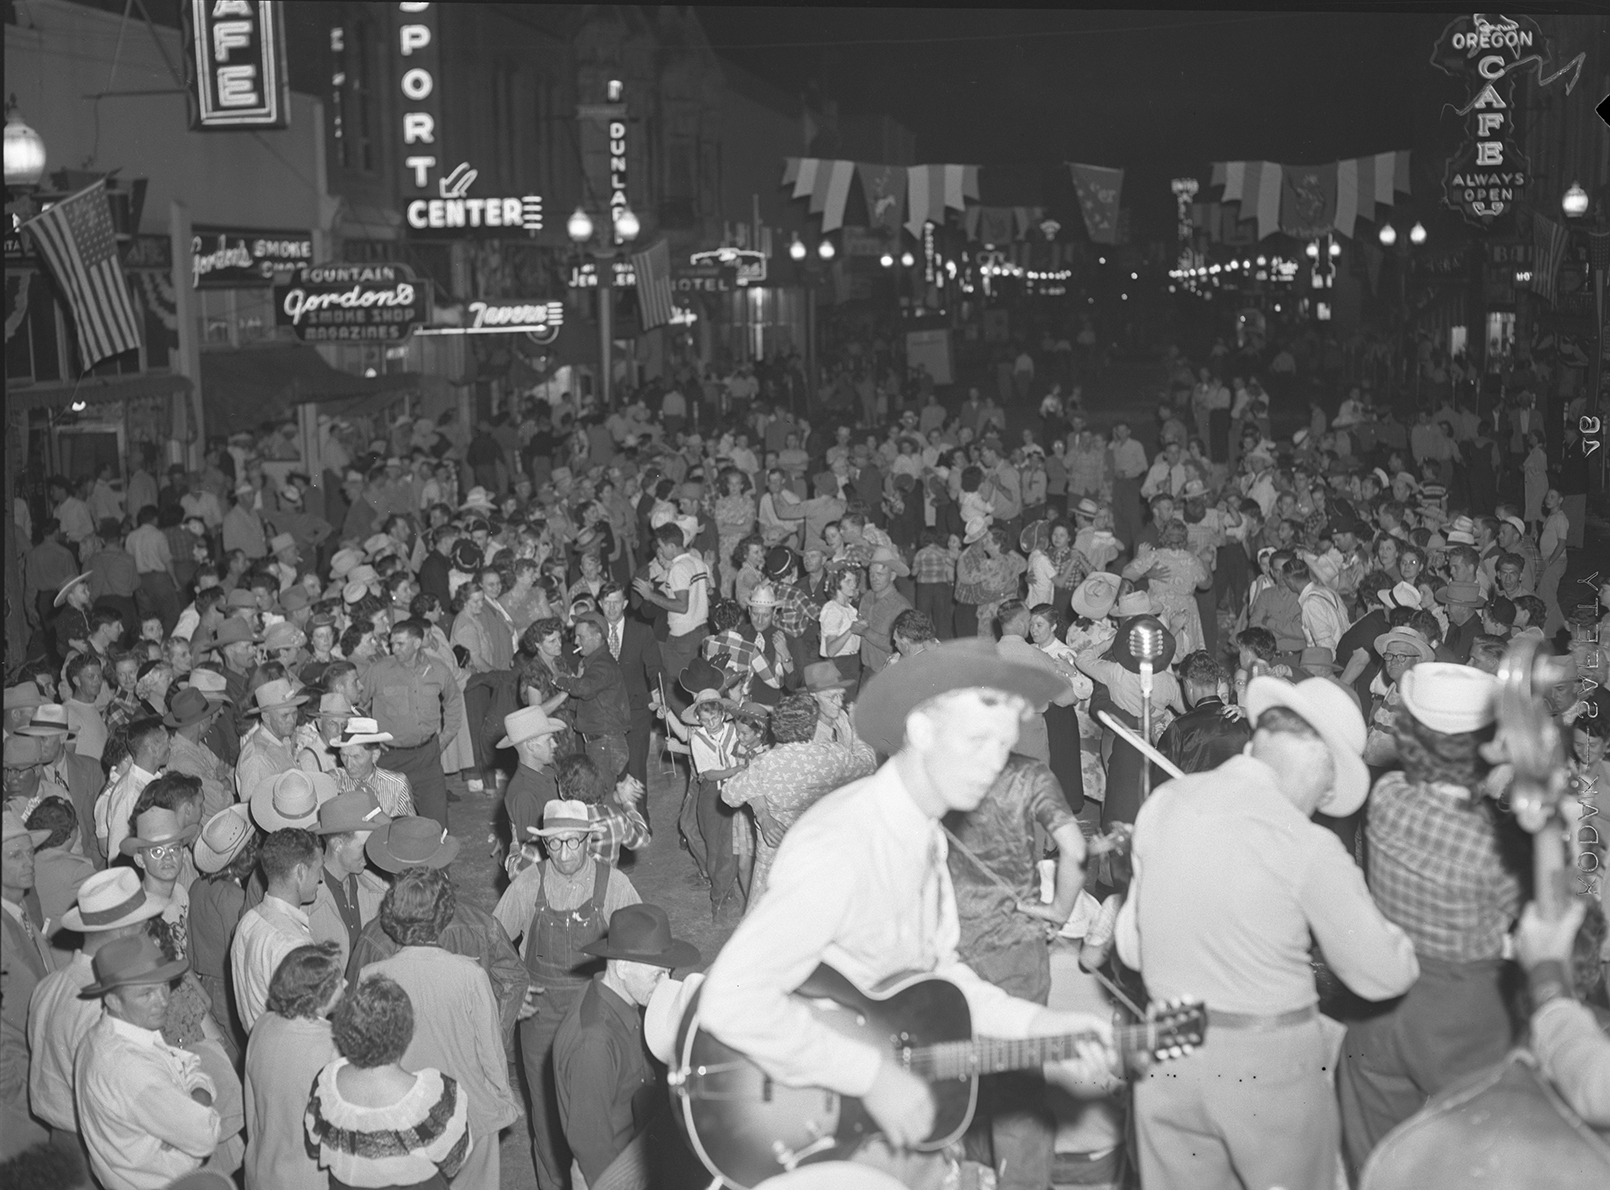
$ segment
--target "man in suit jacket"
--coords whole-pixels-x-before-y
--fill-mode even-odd
[[[600,608],[608,628],[605,644],[619,663],[628,696],[630,718],[627,740],[628,755],[627,774],[646,784],[650,735],[653,719],[651,697],[658,689],[663,672],[659,643],[653,627],[639,618],[627,615],[627,595],[617,584],[607,584],[600,590]]]

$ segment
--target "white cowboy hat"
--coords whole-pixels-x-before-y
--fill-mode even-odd
[[[270,833],[285,828],[313,829],[316,824],[318,807],[338,794],[338,787],[334,777],[324,773],[292,769],[261,779],[248,796],[252,817],[263,830]]]
[[[1492,675],[1469,666],[1449,663],[1423,662],[1404,673],[1398,683],[1403,705],[1416,720],[1435,731],[1451,735],[1478,731],[1495,721],[1498,680]]]
[[[1295,684],[1268,675],[1255,678],[1247,687],[1246,704],[1250,721],[1255,724],[1263,712],[1274,707],[1286,707],[1301,716],[1326,744],[1333,758],[1335,777],[1331,789],[1321,796],[1317,809],[1329,815],[1342,818],[1358,809],[1369,793],[1370,776],[1362,757],[1367,735],[1361,711],[1347,689],[1327,677],[1314,677]]]
[[[392,733],[380,731],[376,719],[356,716],[348,716],[341,733],[330,745],[337,748],[353,745],[379,744],[391,742],[394,738]]]

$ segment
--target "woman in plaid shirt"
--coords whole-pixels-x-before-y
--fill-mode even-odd
[[[1398,684],[1402,704],[1394,726],[1403,769],[1379,778],[1367,803],[1368,883],[1383,916],[1401,927],[1413,941],[1420,968],[1419,980],[1384,1012],[1350,1024],[1337,1075],[1345,1154],[1351,1176],[1357,1177],[1375,1144],[1452,1082],[1503,1057],[1515,1038],[1503,987],[1508,973],[1507,938],[1525,895],[1512,858],[1527,853],[1526,834],[1483,788],[1490,768],[1478,749],[1493,735],[1496,678],[1468,666],[1423,662],[1404,673]]]

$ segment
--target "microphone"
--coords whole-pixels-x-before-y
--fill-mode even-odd
[[[1154,663],[1163,656],[1164,648],[1163,630],[1157,622],[1148,620],[1137,623],[1130,628],[1127,641],[1130,652],[1139,662],[1143,695],[1151,694]]]

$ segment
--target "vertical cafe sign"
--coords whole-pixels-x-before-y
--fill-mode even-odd
[[[1527,163],[1514,142],[1513,74],[1530,62],[1540,63],[1546,58],[1545,39],[1532,18],[1479,13],[1455,18],[1443,31],[1432,56],[1432,65],[1467,84],[1467,101],[1458,111],[1465,124],[1465,134],[1456,153],[1448,160],[1444,180],[1444,205],[1462,212],[1468,221],[1485,228],[1524,199],[1529,180]]]
[[[192,130],[252,130],[286,128],[288,121],[288,99],[283,46],[282,5],[274,0],[193,0],[183,8]]]
[[[398,55],[397,77],[399,90],[398,112],[401,151],[397,157],[403,166],[399,192],[406,201],[439,197],[432,189],[440,174],[445,156],[438,137],[442,122],[438,82],[441,73],[436,3],[399,3],[395,43]]]

